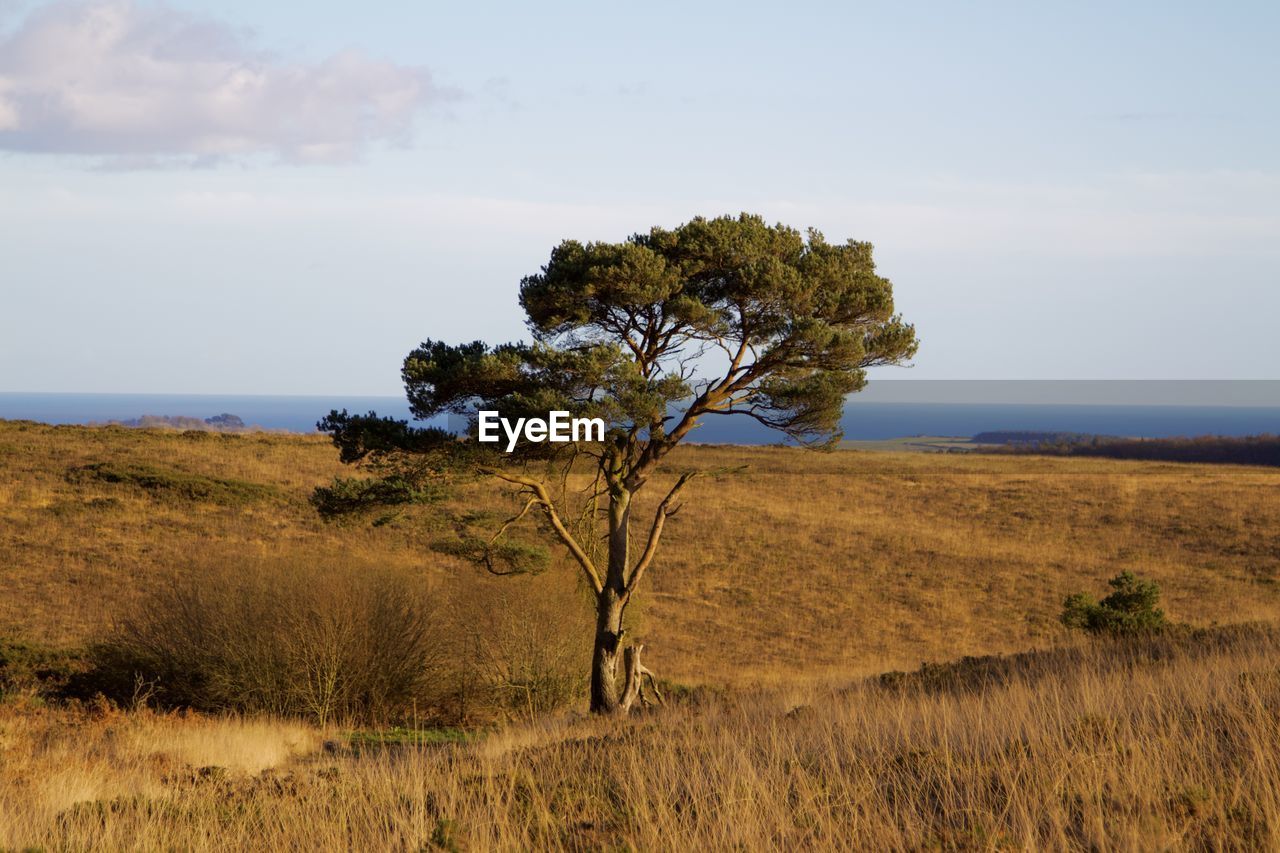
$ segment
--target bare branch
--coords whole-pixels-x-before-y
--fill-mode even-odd
[[[481,471],[511,483],[524,486],[531,490],[557,535],[566,546],[582,568],[595,594],[601,594],[603,587],[599,573],[591,559],[563,523],[543,483],[533,478],[493,468],[482,468]]]
[[[665,705],[665,701],[658,687],[657,679],[653,672],[641,664],[638,667],[638,671],[641,678],[648,678],[651,691],[656,699],[658,704]],[[642,703],[645,705],[651,704],[646,696],[642,685],[639,692]]]
[[[536,496],[529,499],[522,510],[517,514],[506,520],[489,541],[490,546],[496,543],[509,527],[523,518],[532,508],[538,504],[539,500]]]
[[[672,488],[658,506],[645,548],[639,560],[634,567],[626,584],[623,598],[624,604],[629,599],[655,555],[666,519],[677,512],[682,505],[678,505],[673,508],[672,504],[689,481],[700,473],[696,471],[690,471],[682,474]]]

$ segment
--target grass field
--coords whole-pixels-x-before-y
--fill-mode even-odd
[[[1280,619],[1280,470],[1039,457],[693,446],[679,450],[668,471],[748,466],[730,477],[696,480],[649,576],[636,631],[646,643],[646,663],[693,698],[619,724],[558,714],[453,745],[360,751],[333,731],[284,720],[169,716],[96,707],[49,709],[11,695],[0,714],[0,846],[201,847],[260,843],[371,848],[670,847],[1066,847],[1275,846],[1280,806],[1280,683],[1271,629],[1191,636],[1162,651],[1087,647],[1047,668],[1023,659],[1004,677],[963,688],[880,687],[861,678],[976,655],[1076,646],[1056,619],[1065,594],[1103,591],[1106,579],[1126,569],[1159,582],[1170,618],[1199,627]],[[486,481],[469,484],[446,506],[415,507],[384,524],[322,522],[306,500],[312,489],[345,472],[322,437],[196,434],[2,423],[0,441],[0,634],[64,648],[96,638],[147,589],[174,574],[275,561],[398,568],[432,584],[485,583],[561,589],[574,570],[558,556],[540,578],[490,579],[433,546],[450,531],[441,514],[463,506],[501,514],[512,500]]]
[[[1160,582],[1171,617],[1200,625],[1277,617],[1280,607],[1280,472],[1261,468],[1138,463],[1109,460],[687,447],[672,461],[671,470],[747,465],[740,475],[694,482],[686,508],[670,524],[643,603],[648,657],[661,674],[684,681],[735,684],[776,683],[872,673],[932,661],[1053,644],[1065,636],[1056,619],[1062,597],[1077,590],[1101,590],[1106,579],[1127,568]],[[324,562],[336,554],[353,565],[396,565],[430,575],[471,571],[468,565],[430,547],[442,534],[435,507],[415,508],[388,524],[324,524],[306,501],[311,489],[347,472],[323,437],[194,434],[5,424],[0,427],[0,567],[6,594],[0,602],[0,632],[56,643],[81,643],[155,578],[208,565],[274,559]],[[506,512],[512,499],[485,482],[465,488],[460,502]],[[559,560],[538,584],[575,570]],[[640,502],[639,519],[664,484],[658,482]],[[116,483],[84,468],[107,466]]]
[[[618,721],[560,716],[499,731],[468,743],[366,750],[326,741],[317,730],[284,721],[164,716],[99,709],[52,711],[11,704],[0,717],[0,845],[41,845],[53,849],[572,849],[1274,849],[1280,842],[1280,676],[1275,665],[1280,640],[1272,630],[1211,635],[1181,644],[1165,642],[1032,655],[990,672],[969,666],[946,688],[925,683],[737,692]]]

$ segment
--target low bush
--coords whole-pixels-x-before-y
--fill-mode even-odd
[[[118,701],[139,695],[139,684],[159,704],[208,711],[262,712],[307,716],[322,724],[337,720],[382,722],[403,718],[420,708],[429,709],[436,694],[443,655],[433,602],[424,592],[424,579],[397,572],[278,564],[201,568],[152,591],[91,653],[100,690]]]
[[[1099,602],[1084,593],[1073,594],[1064,600],[1060,620],[1064,625],[1096,634],[1135,634],[1155,631],[1166,627],[1165,615],[1157,605],[1160,594],[1158,585],[1151,581],[1143,581],[1126,570],[1108,582],[1113,591]]]
[[[124,706],[146,702],[163,708],[188,708],[208,712],[266,713],[357,725],[485,723],[504,718],[529,718],[581,700],[585,690],[590,650],[591,612],[584,597],[574,594],[574,575],[550,572],[540,576],[496,578],[470,566],[450,576],[342,566],[212,558],[198,561],[142,597],[89,652],[90,671],[73,679],[69,695],[90,700],[96,692]]]
[[[150,465],[133,463],[121,464],[110,462],[100,462],[72,468],[66,478],[73,483],[97,482],[135,487],[156,497],[167,496],[184,500],[215,503],[234,506],[279,497],[278,490],[269,485],[241,480],[213,477]]]
[[[477,574],[458,578],[451,595],[452,700],[457,723],[473,723],[497,718],[530,719],[581,700],[585,694],[590,655],[591,612],[585,596],[574,595],[575,578],[550,572],[544,575],[506,578],[486,578]]]
[[[84,669],[84,661],[75,650],[54,648],[11,637],[0,637],[0,698],[11,693],[30,693],[41,697],[56,696],[63,692],[68,684]]]
[[[497,542],[475,536],[455,537],[438,539],[430,544],[433,551],[464,559],[483,567],[494,575],[538,574],[544,571],[550,563],[549,553],[544,546],[516,541],[501,540]]]
[[[376,478],[335,478],[331,485],[316,487],[309,500],[323,518],[329,520],[403,505],[434,502],[440,498],[439,490],[404,477]]]

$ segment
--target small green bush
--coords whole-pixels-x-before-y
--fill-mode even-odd
[[[134,487],[142,490],[157,498],[165,496],[196,502],[207,502],[233,506],[279,497],[279,490],[269,485],[234,479],[213,477],[150,465],[128,463],[99,462],[72,468],[67,474],[67,480],[76,484],[95,482]]]
[[[1060,620],[1065,626],[1096,634],[1135,634],[1156,631],[1166,627],[1165,613],[1156,606],[1161,593],[1156,582],[1142,580],[1126,570],[1107,582],[1113,591],[1099,602],[1084,593],[1076,593],[1064,599]]]
[[[539,574],[549,566],[550,556],[545,547],[504,540],[493,542],[477,537],[465,536],[433,541],[430,547],[436,552],[458,557],[486,567],[488,571],[496,575]]]
[[[429,503],[438,500],[441,496],[440,490],[415,482],[408,478],[397,476],[382,478],[335,478],[330,486],[317,486],[309,500],[322,517],[328,520],[401,505]]]

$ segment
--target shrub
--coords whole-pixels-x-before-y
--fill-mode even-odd
[[[98,682],[111,698],[127,698],[145,680],[158,703],[207,711],[244,711],[308,716],[322,724],[336,720],[389,721],[431,704],[442,657],[432,604],[423,592],[424,579],[390,571],[274,564],[203,568],[151,591],[92,653]]]
[[[1160,593],[1158,585],[1151,581],[1143,581],[1126,570],[1107,582],[1113,591],[1099,603],[1084,593],[1076,593],[1065,598],[1060,619],[1067,627],[1080,629],[1095,634],[1137,634],[1161,629],[1166,626],[1165,614],[1157,606]]]
[[[495,705],[509,715],[529,719],[564,706],[582,694],[587,669],[585,647],[553,606],[530,608],[504,608],[490,612],[490,620],[475,632],[473,649],[481,675],[488,680]]]
[[[0,636],[0,700],[7,694],[28,692],[40,696],[57,695],[83,668],[83,662],[73,650],[57,649],[11,637]]]
[[[591,648],[582,638],[590,636],[591,610],[584,596],[573,595],[576,578],[568,574],[549,573],[540,576],[488,579],[481,576],[460,577],[451,599],[451,635],[454,652],[452,673],[455,720],[464,723],[497,717],[530,719],[578,700],[584,695]]]
[[[582,697],[589,658],[590,607],[572,591],[577,578],[567,573],[497,579],[471,568],[432,588],[424,575],[401,571],[246,560],[196,564],[146,594],[90,652],[90,672],[75,680],[74,695],[90,699],[96,691],[122,704],[135,704],[142,698],[161,707],[303,716],[324,724],[335,722],[369,725],[410,722],[472,723],[504,718],[527,718],[557,709]]]
[[[269,485],[234,479],[213,477],[150,465],[127,463],[100,462],[71,468],[66,477],[72,483],[98,482],[138,488],[158,498],[167,496],[197,502],[203,501],[233,506],[279,497],[278,490]]]
[[[475,536],[457,536],[434,541],[430,547],[437,552],[461,558],[485,567],[491,573],[497,575],[539,574],[547,568],[551,559],[546,548],[539,545],[507,540],[491,541]]]
[[[440,498],[439,490],[415,482],[409,478],[399,476],[376,479],[335,478],[330,486],[316,487],[309,500],[324,519],[329,520],[393,506],[432,502]]]

